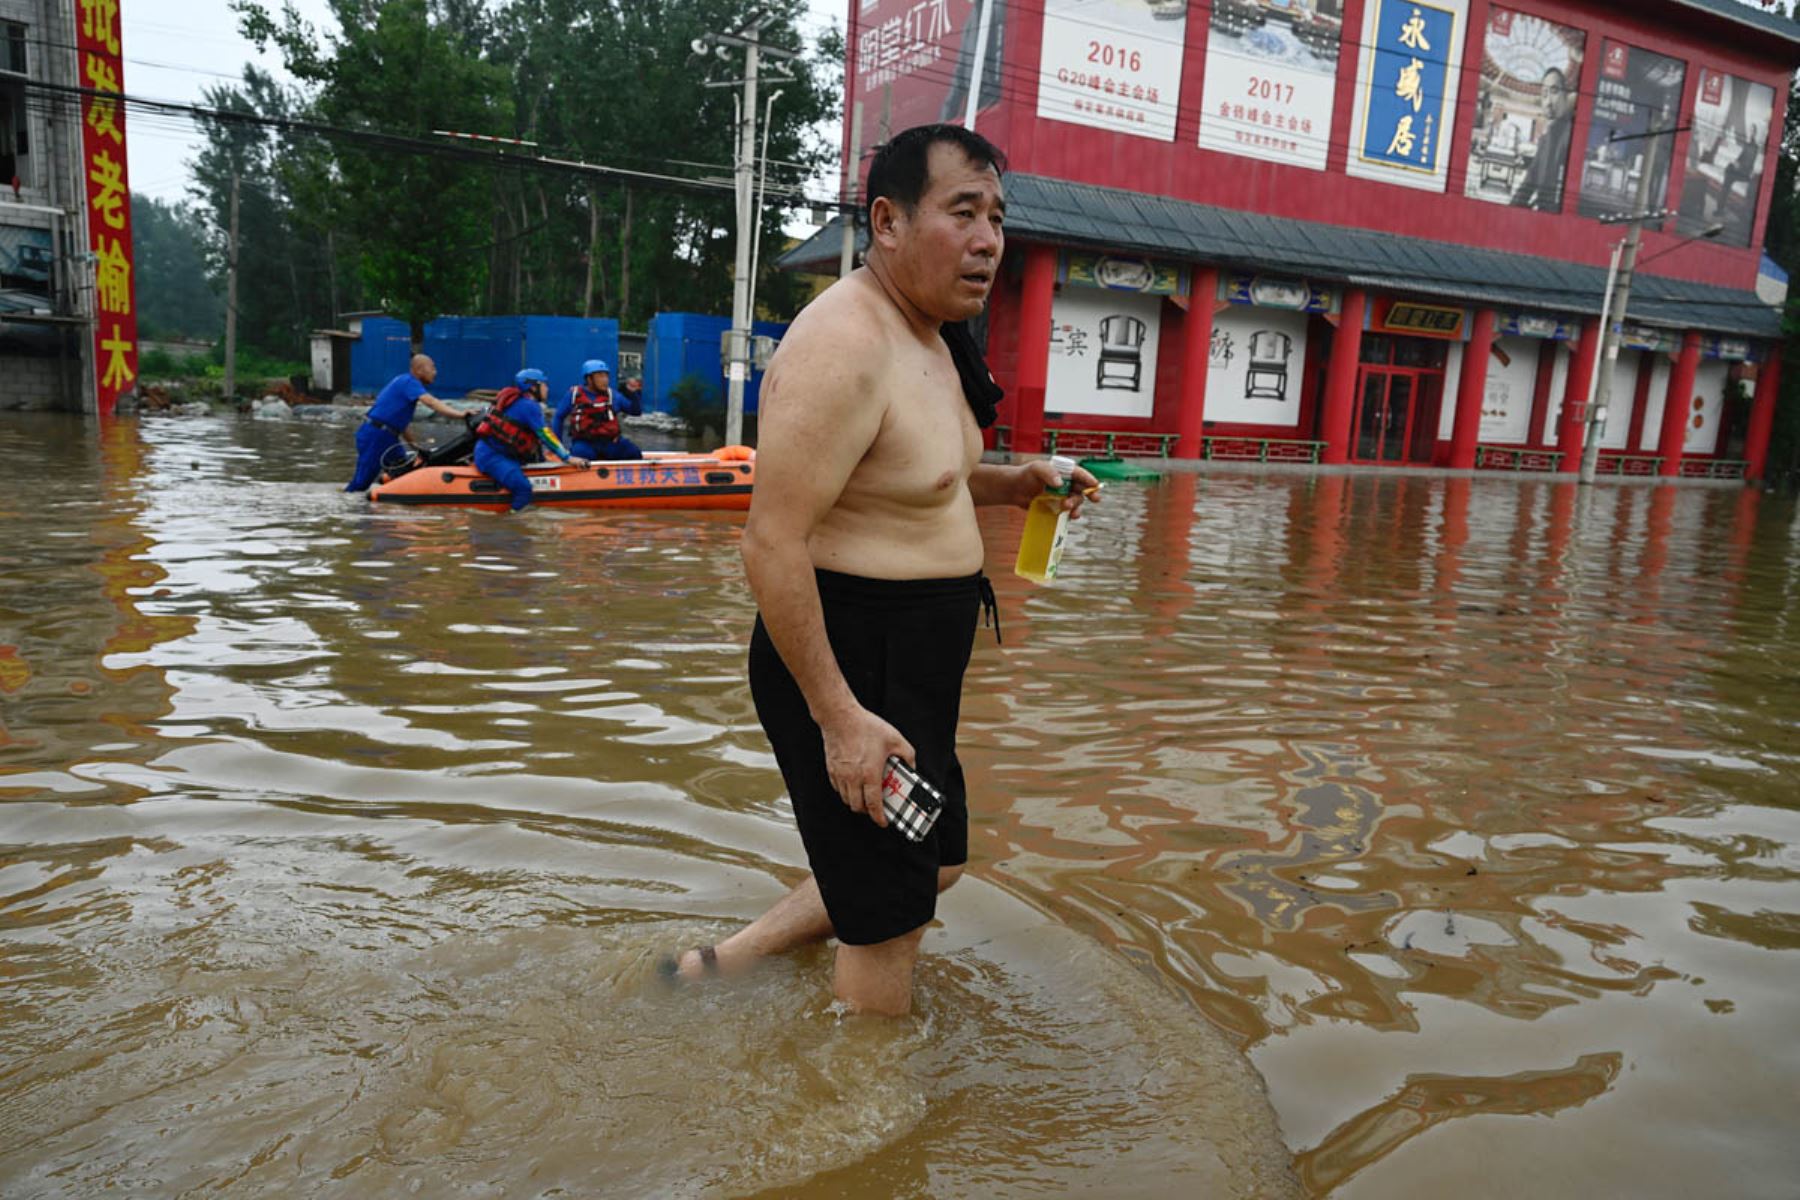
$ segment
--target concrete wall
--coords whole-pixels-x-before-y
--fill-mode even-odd
[[[0,225],[49,237],[55,265],[47,296],[40,298],[62,322],[51,324],[6,318],[6,309],[24,305],[19,279],[11,280],[0,305],[0,409],[38,409],[78,411],[91,407],[92,326],[77,321],[92,318],[92,270],[86,263],[85,190],[82,181],[80,109],[75,104],[49,103],[35,95],[27,105],[29,154],[23,166],[23,185],[16,199],[9,187],[0,187]],[[79,83],[75,53],[77,4],[69,0],[0,0],[0,20],[26,26],[28,79],[72,86]]]
[[[0,411],[43,410],[82,412],[81,391],[76,373],[77,360],[72,357],[66,362],[53,355],[8,353],[0,349]]]

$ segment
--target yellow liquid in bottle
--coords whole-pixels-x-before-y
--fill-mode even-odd
[[[1033,501],[1028,511],[1015,565],[1015,574],[1041,584],[1051,582],[1056,575],[1067,533],[1068,515],[1061,507],[1065,497],[1060,494],[1046,493]]]

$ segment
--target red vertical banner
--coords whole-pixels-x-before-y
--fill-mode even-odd
[[[82,98],[83,173],[86,191],[88,243],[94,262],[95,303],[94,372],[99,413],[111,414],[120,395],[132,389],[138,372],[130,197],[127,170],[124,105],[112,97],[122,94],[122,66],[120,0],[75,0],[80,84],[89,91]]]

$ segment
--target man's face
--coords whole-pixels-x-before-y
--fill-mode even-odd
[[[414,368],[415,377],[422,383],[428,386],[434,383],[437,373],[435,362],[428,357],[421,356]]]
[[[588,377],[588,383],[591,391],[602,392],[609,389],[609,372],[593,372]]]
[[[898,284],[921,310],[937,320],[963,320],[980,314],[989,295],[1004,247],[1003,221],[1005,206],[1000,180],[993,168],[974,165],[959,146],[938,142],[929,148],[927,187],[911,214],[895,209],[890,258]]]
[[[1560,71],[1552,70],[1545,74],[1542,85],[1542,103],[1546,115],[1553,119],[1558,119],[1568,115],[1570,108],[1570,98],[1564,77]]]

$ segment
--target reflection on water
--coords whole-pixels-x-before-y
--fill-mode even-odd
[[[1080,524],[1055,588],[1010,576],[1019,514],[984,513],[1007,642],[978,641],[964,716],[974,814],[972,870],[928,938],[917,1017],[898,1023],[847,1021],[830,1008],[823,951],[773,964],[739,989],[666,993],[646,983],[654,957],[752,917],[804,870],[782,789],[742,683],[750,611],[731,514],[388,513],[336,492],[350,459],[339,430],[207,421],[107,425],[9,417],[1,425],[0,764],[0,1193],[312,1195],[1283,1195],[1546,1194],[1789,1194],[1797,1170],[1791,954],[1800,947],[1800,815],[1796,815],[1800,559],[1792,504],[1752,493],[1410,478],[1185,476],[1117,494]]]

